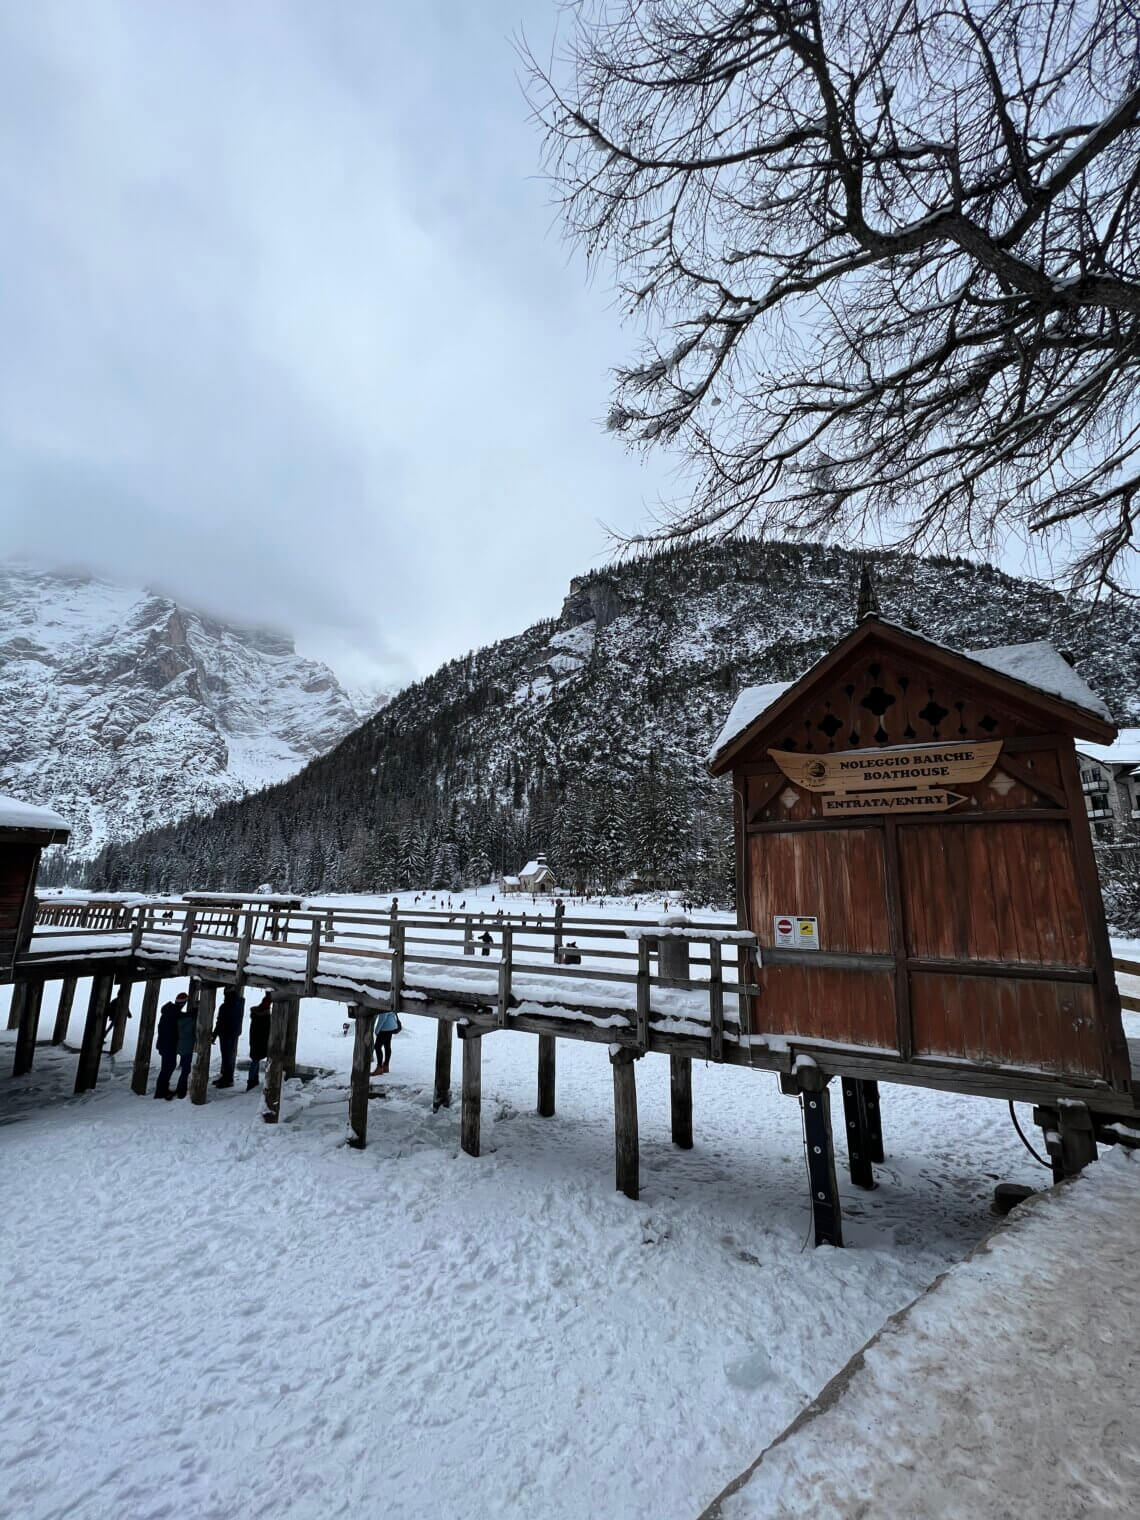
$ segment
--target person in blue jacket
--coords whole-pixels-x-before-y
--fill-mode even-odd
[[[180,1004],[177,1020],[177,1047],[180,1064],[178,1081],[175,1096],[180,1099],[186,1098],[194,1050],[197,1017],[195,1008],[190,1004],[187,994],[183,993],[175,1000]]]
[[[398,1015],[389,1009],[377,1015],[374,1028],[374,1035],[376,1058],[376,1066],[372,1074],[377,1075],[387,1074],[389,1070],[393,1035],[400,1030],[401,1026]]]
[[[218,1041],[221,1059],[221,1072],[212,1085],[219,1088],[226,1088],[234,1086],[234,1073],[239,1043],[244,1021],[244,995],[238,987],[232,986],[225,990],[218,1010],[213,1036]]]
[[[188,998],[187,992],[182,992],[162,1007],[157,1028],[156,1046],[160,1059],[160,1070],[154,1095],[155,1099],[173,1100],[174,1095],[170,1090],[169,1083],[178,1059],[179,1043],[178,1039],[179,1015]]]

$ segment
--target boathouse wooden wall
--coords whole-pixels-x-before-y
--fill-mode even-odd
[[[38,846],[22,842],[13,842],[0,831],[0,977],[9,977],[16,954],[32,932],[32,898],[40,851]]]
[[[965,668],[965,662],[891,627],[850,641],[847,655],[796,685],[787,704],[733,755],[740,919],[759,939],[763,964],[753,978],[763,990],[753,1006],[753,1030],[882,1054],[889,1060],[961,1062],[1128,1085],[1128,1060],[1074,744],[1054,703],[1019,696],[1013,684]],[[824,816],[822,796],[791,783],[771,756],[819,754],[1001,741],[996,761],[982,780],[951,783],[961,800],[943,812],[863,812],[855,817]],[[773,921],[780,916],[818,918],[818,949],[778,949]]]

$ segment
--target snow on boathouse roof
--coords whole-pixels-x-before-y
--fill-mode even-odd
[[[1043,694],[1060,699],[1109,723],[1114,721],[1110,710],[1055,647],[1044,640],[980,650],[955,651],[941,645],[934,645],[985,667]],[[769,683],[742,689],[707,757],[710,766],[796,682]],[[933,640],[917,635],[925,644],[936,644]]]
[[[22,829],[40,831],[62,832],[66,837],[70,832],[70,826],[60,815],[47,808],[26,803],[0,792],[0,829]]]

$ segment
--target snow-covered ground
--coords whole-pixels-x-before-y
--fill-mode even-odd
[[[691,1517],[774,1438],[881,1324],[972,1248],[993,1223],[989,1202],[995,1181],[1049,1182],[1015,1137],[1004,1103],[883,1086],[886,1158],[875,1193],[852,1190],[841,1173],[848,1250],[813,1250],[798,1107],[769,1076],[726,1067],[693,1067],[695,1150],[678,1153],[669,1142],[668,1062],[652,1055],[638,1064],[642,1198],[636,1205],[613,1191],[612,1080],[604,1046],[559,1042],[557,1118],[535,1116],[536,1039],[508,1031],[483,1040],[483,1157],[467,1158],[458,1148],[458,1050],[453,1109],[431,1114],[435,1024],[405,1014],[388,1079],[377,1079],[366,1152],[345,1147],[350,1046],[339,1005],[303,1003],[298,1058],[335,1074],[286,1088],[281,1126],[264,1126],[255,1094],[213,1091],[206,1108],[137,1098],[128,1090],[133,1033],[94,1093],[72,1097],[76,1055],[40,1045],[29,1077],[0,1077],[5,1204],[0,1272],[7,1321],[0,1405],[8,1511],[24,1520],[76,1517],[374,1516]],[[40,1029],[50,1035],[57,989],[48,985]],[[79,986],[71,1033],[77,1039],[87,988]]]

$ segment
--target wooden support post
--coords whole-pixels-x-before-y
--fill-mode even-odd
[[[449,1107],[451,1102],[451,1076],[453,1031],[452,1022],[440,1018],[437,1026],[433,1103],[433,1112]]]
[[[319,959],[321,944],[321,919],[314,917],[311,924],[309,945],[307,950],[304,986],[304,996],[313,996],[316,979],[319,971]]]
[[[393,903],[389,911],[389,920],[388,943],[390,949],[395,950],[396,946],[396,933],[398,925],[398,908],[394,899]]]
[[[554,1035],[540,1034],[538,1038],[537,1111],[540,1117],[553,1117],[555,1113],[556,1083],[556,1039]]]
[[[390,943],[392,947],[390,999],[389,1005],[391,1010],[398,1012],[402,1010],[402,987],[404,975],[406,926],[400,924],[393,919],[390,931]]]
[[[109,1051],[111,1055],[118,1054],[124,1044],[127,1025],[130,1016],[130,1001],[133,979],[125,976],[120,983],[119,990],[113,1002],[113,1018]]]
[[[290,1008],[290,998],[273,998],[271,1009],[268,1055],[263,1090],[263,1117],[267,1123],[275,1123],[279,1121],[283,1067]]]
[[[816,1247],[825,1244],[839,1247],[843,1245],[840,1200],[835,1166],[827,1075],[816,1067],[798,1072],[805,1141],[807,1151]]]
[[[464,921],[463,955],[467,955],[474,956],[475,950],[472,916],[466,915]]]
[[[334,913],[331,909],[326,913],[325,924],[324,939],[325,943],[331,943],[335,942],[335,926]]]
[[[501,956],[498,977],[497,1022],[500,1027],[505,1027],[510,1003],[513,950],[513,928],[509,922],[505,922],[502,929],[501,946]]]
[[[693,1148],[692,1118],[692,1097],[691,1058],[671,1054],[670,1066],[671,1131],[673,1143],[681,1149]]]
[[[883,1163],[884,1159],[879,1090],[878,1081],[862,1080],[859,1084],[863,1094],[863,1104],[867,1125],[867,1141],[868,1155],[871,1162],[877,1164]]]
[[[78,1095],[96,1086],[105,1030],[106,1013],[113,988],[113,977],[109,974],[101,974],[93,978],[86,1016],[74,1090]]]
[[[876,1186],[871,1160],[867,1116],[862,1082],[852,1077],[842,1077],[841,1082],[843,1096],[848,1155],[851,1180],[854,1185],[869,1190]]]
[[[18,1029],[21,1020],[23,1006],[28,986],[27,982],[21,981],[14,984],[12,990],[7,1026],[9,1031]]]
[[[563,935],[563,922],[565,911],[565,904],[561,900],[555,903],[554,916],[553,957],[555,964],[562,963]]]
[[[32,1069],[41,1008],[44,985],[42,978],[26,983],[18,1030],[12,1075],[17,1078]]]
[[[353,1148],[364,1149],[366,1145],[371,1064],[373,1051],[373,1032],[376,1016],[372,1010],[353,1005],[348,1009],[355,1025],[350,1094],[350,1133],[348,1144]]]
[[[616,1188],[635,1202],[639,1197],[639,1154],[635,1067],[636,1051],[624,1048],[610,1051],[614,1089]]]
[[[481,1032],[461,1025],[459,1031],[463,1049],[462,1061],[461,1142],[461,1148],[466,1154],[477,1157],[480,1153],[481,1077]]]
[[[194,1057],[189,1086],[189,1093],[192,1104],[201,1105],[207,1102],[217,989],[214,985],[197,984]],[[191,986],[191,1000],[195,999],[194,984]]]
[[[283,1076],[287,1079],[294,1078],[297,1070],[297,1048],[299,1029],[299,1020],[300,998],[294,997],[289,999],[289,1010],[283,1061]]]
[[[638,964],[636,986],[636,1023],[637,1039],[639,1050],[643,1052],[648,1048],[650,1021],[650,951],[648,939],[643,938],[638,941]],[[615,1085],[617,1080],[615,1067]]]
[[[1086,1165],[1099,1158],[1093,1127],[1093,1122],[1087,1105],[1078,1101],[1062,1100],[1059,1106],[1060,1157],[1063,1176],[1067,1178],[1077,1176]]]
[[[710,945],[710,979],[709,986],[710,1008],[710,1056],[713,1062],[724,1062],[724,1004],[722,954],[720,942],[712,941]]]
[[[68,977],[61,982],[57,1009],[51,1044],[56,1045],[64,1043],[67,1037],[77,980],[75,977]]]
[[[161,989],[161,979],[152,977],[146,980],[136,1042],[136,1048],[132,1071],[131,1089],[136,1095],[145,1096],[149,1086],[149,1075],[158,1006]]]

